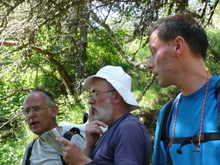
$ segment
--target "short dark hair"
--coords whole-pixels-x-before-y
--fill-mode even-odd
[[[206,53],[208,46],[208,41],[206,33],[203,27],[192,18],[188,15],[178,14],[177,15],[169,16],[158,21],[159,22],[154,23],[150,31],[149,32],[149,37],[153,32],[153,31],[157,29],[158,31],[158,36],[161,40],[165,41],[169,41],[173,40],[178,36],[180,36],[184,38],[189,46],[191,50],[195,55],[197,57],[202,57],[205,61],[206,57]]]

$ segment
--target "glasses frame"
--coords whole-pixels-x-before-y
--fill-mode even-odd
[[[109,90],[100,92],[93,91],[89,91],[89,95],[88,93],[89,98],[91,98],[95,100],[99,99],[98,98],[98,94],[99,95],[103,93],[106,93],[116,91],[115,89],[111,89],[113,90]]]
[[[35,106],[31,108],[27,108],[23,109],[23,113],[26,117],[29,113],[30,114],[31,111],[35,113],[39,112],[40,110],[46,108],[50,108],[50,106]]]

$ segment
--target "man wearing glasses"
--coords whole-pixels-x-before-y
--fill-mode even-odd
[[[40,137],[43,133],[47,132],[54,128],[58,128],[58,129],[61,134],[61,135],[65,137],[64,134],[69,131],[63,127],[59,126],[58,125],[56,121],[56,116],[58,113],[58,108],[55,103],[53,95],[50,92],[42,90],[36,90],[32,92],[25,98],[24,103],[24,111],[23,111],[27,122],[31,131],[35,134],[39,136],[39,138],[36,139],[29,143],[26,149],[22,163],[22,165],[28,165],[26,164],[37,165],[53,165],[58,164],[56,165],[66,164],[61,156],[57,151]],[[78,146],[83,149],[85,142],[85,140],[78,134],[73,134],[75,135],[71,137],[71,141],[72,141]],[[31,147],[32,145],[32,149],[30,149]],[[27,155],[30,154],[29,156]]]
[[[105,66],[98,71],[97,74],[89,77],[83,82],[83,87],[90,90],[88,103],[91,105],[89,113],[89,122],[86,126],[86,138],[87,140],[85,146],[84,151],[80,150],[75,144],[63,138],[58,138],[58,141],[64,144],[63,151],[64,149],[64,160],[72,165],[145,165],[149,165],[151,153],[151,144],[148,132],[145,126],[134,116],[130,112],[133,110],[140,108],[137,102],[131,93],[131,87],[132,79],[121,67],[115,66]],[[100,127],[107,127],[107,131],[103,132]]]

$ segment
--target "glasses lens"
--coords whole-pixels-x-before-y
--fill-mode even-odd
[[[31,112],[30,111],[34,112],[34,113],[38,112],[42,109],[47,107],[49,106],[40,107],[42,106],[35,106],[37,107],[29,108],[25,108],[23,111],[24,114],[27,115]]]
[[[90,90],[89,94],[89,98],[97,99],[97,94],[95,92],[91,92]]]
[[[31,111],[29,110],[31,109],[27,108],[23,110],[23,112],[25,115],[29,113]]]
[[[35,112],[37,112],[46,107],[35,106],[37,107],[33,107],[32,110]]]

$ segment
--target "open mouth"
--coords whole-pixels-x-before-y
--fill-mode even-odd
[[[153,73],[156,78],[158,75],[158,73]]]
[[[31,127],[32,126],[35,126],[39,124],[41,122],[37,121],[34,121],[30,122]]]

